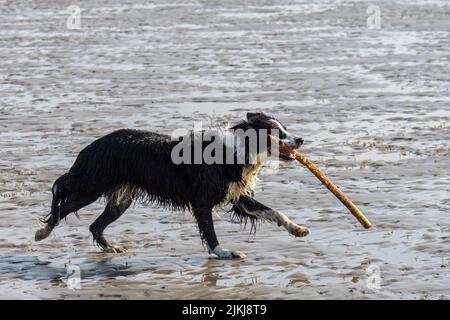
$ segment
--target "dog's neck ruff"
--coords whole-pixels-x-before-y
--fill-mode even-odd
[[[257,154],[256,159],[250,163],[244,164],[242,171],[241,176],[239,181],[233,182],[228,185],[228,191],[224,202],[237,202],[242,195],[253,197],[253,195],[257,179],[257,175],[261,170],[263,166],[265,157]],[[234,142],[234,149],[238,157],[245,157],[245,145],[239,136],[235,135],[230,128],[224,129],[225,143],[232,141]]]
[[[226,202],[237,202],[241,196],[246,196],[253,197],[253,195],[257,179],[257,175],[263,166],[263,160],[258,155],[256,162],[253,164],[248,164],[244,165],[242,172],[240,181],[229,183],[228,190],[226,198]]]

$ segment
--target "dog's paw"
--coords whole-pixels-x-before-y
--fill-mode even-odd
[[[242,259],[247,257],[245,253],[241,251],[231,251],[232,257],[233,258]]]
[[[127,253],[128,251],[127,249],[118,247],[107,247],[102,249],[102,251],[105,253],[117,253],[115,254]]]
[[[307,228],[303,226],[296,225],[293,229],[292,227],[292,234],[296,237],[302,237],[306,236],[310,234],[310,230]]]
[[[222,248],[219,246],[217,246],[213,251],[214,254],[220,259],[241,259],[246,258],[246,254],[240,251],[232,251]]]
[[[51,233],[52,229],[50,227],[46,226],[42,228],[37,230],[35,234],[35,241],[40,241],[48,237]]]

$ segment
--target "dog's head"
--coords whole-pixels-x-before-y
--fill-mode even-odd
[[[303,143],[303,139],[300,137],[290,133],[285,126],[276,119],[263,113],[247,113],[247,123],[249,127],[258,131],[267,132],[267,144],[269,154],[272,147],[273,142],[274,144],[273,136],[286,144],[293,149],[298,149]],[[289,161],[295,159],[291,154],[285,154],[280,152],[279,156],[281,160]]]

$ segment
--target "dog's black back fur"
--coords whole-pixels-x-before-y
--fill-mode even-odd
[[[135,187],[132,193],[132,198],[155,203],[177,209],[187,209],[194,201],[204,201],[214,206],[222,202],[227,192],[228,183],[239,181],[243,165],[191,164],[173,164],[171,160],[171,150],[179,141],[172,141],[170,136],[147,131],[123,129],[107,135],[97,140],[81,151],[71,169],[57,181],[58,190],[64,190],[65,195],[78,192],[85,193],[94,193],[110,197],[125,184]]]

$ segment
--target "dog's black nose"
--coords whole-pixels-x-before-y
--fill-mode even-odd
[[[296,144],[300,145],[299,146],[303,144],[304,142],[305,141],[301,138],[299,137],[295,139]]]

